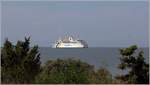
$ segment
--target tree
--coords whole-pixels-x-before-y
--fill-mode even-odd
[[[126,69],[130,70],[129,71],[129,73],[124,75],[123,78],[123,79],[128,81],[128,83],[144,84],[150,83],[149,82],[149,64],[147,64],[144,60],[143,51],[139,49],[138,48],[136,45],[132,45],[134,46],[129,46],[131,47],[127,48],[120,49],[120,53],[122,56],[120,58],[121,63],[119,64],[119,68],[123,70]]]
[[[28,38],[25,37],[25,41],[18,41],[16,45],[13,45],[7,38],[6,40],[3,47],[2,46],[1,55],[1,71],[2,77],[1,75],[2,83],[32,83],[32,82],[35,78],[35,76],[39,73],[40,67],[40,55],[38,51],[38,46],[33,46],[35,47],[30,48],[29,43],[30,45],[30,37]]]
[[[89,83],[88,78],[90,71],[93,70],[93,66],[90,65],[86,63],[79,61],[81,60],[76,60],[68,59],[66,60],[59,59],[55,60],[49,60],[43,68],[42,72],[37,76],[35,83],[50,84],[85,84]]]

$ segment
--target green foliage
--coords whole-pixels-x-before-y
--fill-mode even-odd
[[[111,75],[106,69],[102,68],[96,71],[95,72],[94,67],[86,63],[82,62],[79,60],[65,59],[67,60],[58,59],[56,60],[49,60],[43,68],[41,72],[36,78],[36,79],[35,83],[46,84],[86,84],[90,83],[93,84],[97,84],[95,83],[100,84],[111,83],[112,79],[112,76]]]
[[[109,72],[109,71],[104,68],[102,68],[97,71],[97,75],[99,78],[99,83],[104,84],[110,84],[112,80],[112,76]]]
[[[55,60],[49,60],[41,69],[40,64],[40,55],[38,51],[38,46],[35,46],[31,48],[29,45],[30,43],[30,38],[25,38],[25,41],[18,41],[16,45],[13,45],[10,41],[6,40],[4,44],[4,47],[2,47],[1,52],[1,79],[2,83],[8,84],[29,83],[51,84],[83,84],[94,83],[92,84],[99,83],[111,83],[111,75],[107,70],[103,68],[96,71],[95,70],[93,66],[79,60],[66,59],[66,60],[59,59]]]
[[[88,78],[88,76],[93,67],[86,63],[84,63],[79,60],[74,60],[70,59],[64,60],[59,59],[55,60],[49,60],[43,68],[42,72],[38,75],[36,80],[35,83],[44,83],[59,84],[59,83],[64,84],[84,84],[89,83]]]
[[[132,83],[141,84],[149,83],[149,64],[147,64],[144,60],[143,51],[137,49],[139,48],[135,45],[132,46],[128,48],[120,49],[120,54],[123,56],[120,58],[121,62],[119,65],[119,68],[123,70],[126,69],[130,70],[129,71],[129,73],[125,75],[124,76],[125,80],[129,81],[128,82],[128,83]]]
[[[92,72],[91,74],[90,72],[90,76],[89,79],[91,84],[111,84],[112,82],[112,76],[107,69],[103,68],[101,68],[97,70]]]
[[[103,68],[96,70],[93,68],[95,67],[79,60],[68,59],[62,60],[64,59],[51,60],[47,61],[47,62],[44,66],[40,67],[41,62],[40,61],[40,55],[38,51],[38,46],[31,47],[29,46],[30,42],[30,38],[25,38],[25,41],[18,41],[16,45],[13,45],[7,38],[4,44],[4,47],[1,48],[1,82],[6,84],[10,83],[11,84],[15,83],[13,84],[23,83],[21,84],[27,83],[50,84],[97,84],[126,83],[145,84],[149,83],[149,64],[147,64],[144,60],[143,51],[139,50],[137,46],[136,45],[130,46],[132,47],[120,49],[120,54],[122,55],[120,58],[121,64],[120,62],[119,67],[120,69],[130,71],[126,74],[124,74],[120,76],[116,76],[115,79],[112,79],[112,76],[107,69]]]
[[[39,73],[40,67],[40,57],[39,57],[40,55],[38,51],[38,46],[34,46],[31,50],[29,45],[30,43],[30,36],[29,38],[25,38],[25,41],[18,41],[16,45],[12,45],[12,43],[7,39],[4,44],[4,46],[1,51],[1,77],[2,83],[32,83],[32,82],[35,78],[35,76]]]
[[[127,80],[126,76],[122,75],[119,75],[115,76],[115,77],[112,82],[114,84],[128,84],[128,80]]]

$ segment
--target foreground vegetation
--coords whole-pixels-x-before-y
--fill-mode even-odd
[[[8,84],[28,84],[32,83],[39,84],[108,84],[123,83],[144,84],[148,84],[149,82],[149,64],[145,62],[143,54],[143,51],[138,49],[139,48],[135,45],[131,46],[128,48],[124,48],[120,49],[120,54],[122,55],[120,58],[121,63],[118,63],[118,69],[130,71],[126,74],[123,74],[115,76],[115,78],[112,78],[112,76],[110,72],[105,68],[100,68],[96,70],[93,66],[85,62],[78,60],[68,59],[64,59],[48,60],[45,64],[44,66],[41,66],[40,58],[40,54],[38,50],[38,46],[33,46],[35,47],[30,48],[30,38],[25,38],[25,41],[18,41],[16,45],[13,45],[10,41],[6,40],[1,50],[1,83]]]

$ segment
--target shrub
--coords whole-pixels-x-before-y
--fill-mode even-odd
[[[66,60],[58,59],[56,60],[49,60],[43,68],[42,72],[37,76],[35,83],[41,83],[46,84],[44,83],[55,84],[80,84],[78,83],[82,84],[86,84],[89,83],[88,78],[88,76],[91,70],[93,70],[93,67],[90,65],[86,63],[79,61],[81,60],[76,60],[68,59]]]

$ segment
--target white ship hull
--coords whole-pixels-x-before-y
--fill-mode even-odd
[[[52,46],[55,48],[84,48],[84,45],[83,45],[79,43],[62,43],[60,44]]]

